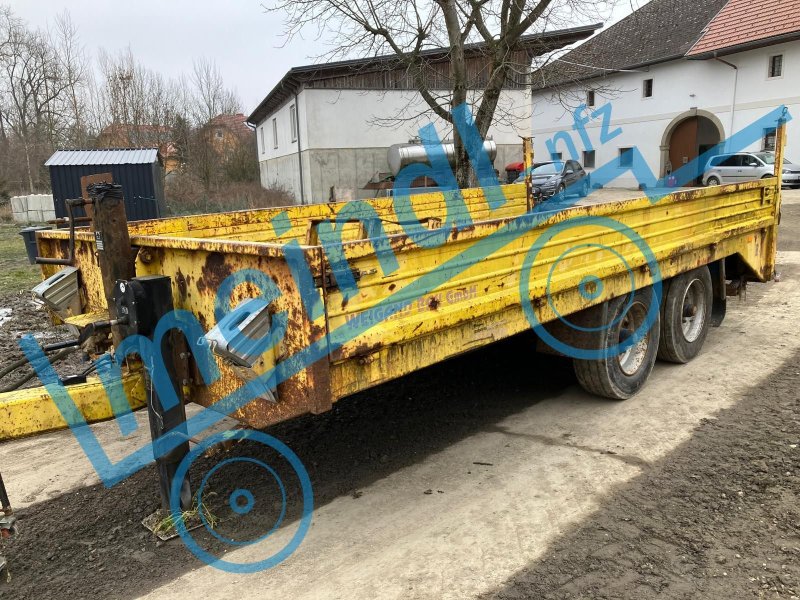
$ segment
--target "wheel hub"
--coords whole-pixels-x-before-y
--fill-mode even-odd
[[[650,341],[650,331],[632,344],[622,353],[618,357],[620,368],[627,376],[635,375],[645,362]],[[618,344],[625,344],[644,324],[647,314],[647,308],[641,303],[637,302],[631,305],[619,325]]]
[[[705,324],[706,306],[706,300],[704,284],[700,279],[693,279],[687,287],[684,295],[681,327],[684,339],[690,343],[696,341],[702,333]]]

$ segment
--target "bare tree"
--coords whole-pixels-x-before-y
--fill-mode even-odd
[[[225,85],[220,69],[210,60],[198,60],[188,75],[172,79],[143,65],[129,49],[114,54],[98,49],[96,62],[88,58],[79,37],[78,30],[67,11],[56,17],[47,29],[35,29],[14,15],[10,8],[0,5],[0,194],[44,190],[50,185],[43,163],[55,149],[67,147],[108,146],[158,146],[173,169],[177,165],[210,189],[225,181],[257,181],[257,154],[251,149],[252,135],[231,135],[224,129],[221,144],[216,130],[227,127],[225,118],[214,120],[220,115],[231,115],[241,111],[241,104],[235,93]]]
[[[64,123],[68,121],[68,116],[63,113],[63,105],[58,99],[68,87],[68,79],[65,75],[58,53],[45,33],[28,29],[23,22],[6,13],[1,23],[3,51],[0,62],[0,107],[5,135],[13,136],[13,141],[19,144],[24,156],[26,184],[30,191],[35,191],[40,179],[41,155],[49,151],[62,136]]]
[[[111,55],[102,50],[98,54],[102,82],[92,91],[96,126],[100,133],[99,142],[104,145],[141,146],[158,146],[171,142],[171,129],[177,117],[184,114],[186,108],[182,101],[184,95],[179,81],[168,79],[159,73],[148,69],[138,62],[129,48],[116,55]]]
[[[223,114],[234,114],[241,111],[241,104],[236,94],[225,86],[224,79],[216,63],[211,60],[202,58],[194,61],[190,79],[193,103],[192,107],[193,117],[196,125],[203,126],[216,116]]]
[[[515,64],[512,58],[520,47],[522,36],[529,32],[541,32],[546,28],[596,19],[615,4],[616,0],[373,0],[366,2],[354,2],[347,0],[277,0],[265,9],[285,14],[285,35],[290,39],[311,28],[321,36],[328,34],[336,42],[324,59],[392,54],[405,69],[429,111],[447,123],[454,124],[453,109],[470,100],[470,90],[481,90],[474,98],[477,108],[474,119],[480,137],[485,138],[497,112],[502,92],[510,80],[524,73],[531,66]],[[456,178],[462,188],[470,183],[472,175],[464,143],[457,129],[453,128],[456,159]],[[446,88],[439,87],[442,78],[429,76],[433,68],[425,51],[435,48],[448,48],[449,59]],[[470,79],[466,46],[480,41],[485,65],[485,75],[478,86]]]
[[[78,31],[68,12],[64,12],[55,18],[55,30],[51,43],[56,50],[62,73],[66,87],[65,92],[60,98],[69,116],[66,139],[68,145],[79,147],[87,144],[90,134],[87,128],[88,92],[90,65],[79,39]]]

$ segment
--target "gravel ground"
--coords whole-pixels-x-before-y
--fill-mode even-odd
[[[722,411],[716,419],[704,420],[687,443],[603,501],[603,508],[582,525],[562,537],[547,554],[485,598],[600,599],[623,598],[701,598],[727,600],[731,598],[792,598],[800,595],[800,467],[800,396],[797,391],[800,380],[800,353],[755,388],[751,389],[734,408]]]

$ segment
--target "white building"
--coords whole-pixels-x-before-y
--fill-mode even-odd
[[[352,197],[373,197],[376,193],[362,188],[378,175],[388,173],[387,151],[390,146],[407,142],[418,135],[420,127],[433,122],[442,141],[451,137],[451,128],[442,121],[433,119],[406,69],[394,55],[292,68],[269,93],[247,120],[256,127],[262,186],[269,187],[276,184],[290,190],[298,203],[327,202],[332,186],[352,191]],[[498,112],[503,116],[490,128],[489,135],[499,147],[495,166],[502,172],[505,163],[522,159],[520,135],[530,135],[530,101],[529,74],[515,74],[500,98]],[[534,57],[585,39],[599,28],[595,25],[525,36],[512,59],[516,64],[530,66]],[[427,87],[437,94],[449,94],[449,49],[425,51]],[[470,81],[476,88],[489,76],[482,43],[465,47]],[[481,91],[476,89],[472,97],[477,101]]]
[[[614,163],[620,174],[613,184],[620,187],[638,187],[639,181],[629,172],[626,150],[637,146],[655,177],[664,177],[781,105],[787,105],[795,120],[788,125],[787,158],[800,159],[800,0],[653,0],[626,18],[533,74],[532,121],[535,152],[538,160],[571,155],[592,168]],[[774,129],[767,127],[758,132],[751,144],[730,150],[755,150],[774,149]],[[589,119],[583,134],[575,124],[576,116],[564,107],[574,108],[585,102]]]

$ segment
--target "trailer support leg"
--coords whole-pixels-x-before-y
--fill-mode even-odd
[[[173,310],[172,285],[169,277],[160,275],[135,278],[129,281],[117,281],[115,288],[115,302],[118,316],[124,322],[125,338],[129,335],[140,335],[151,340],[150,354],[155,364],[145,364],[148,414],[154,454],[158,471],[162,510],[169,511],[174,476],[182,460],[189,452],[189,443],[183,394],[182,356],[186,356],[184,339],[176,330],[167,331],[162,335],[155,335],[159,321]],[[187,440],[173,449],[162,453],[160,449],[160,442],[166,433],[176,434]],[[188,478],[182,482],[180,493],[180,506],[183,511],[191,508],[192,496]],[[166,407],[162,396],[171,390],[159,389],[166,380],[171,384],[178,402]],[[167,377],[154,378],[153,369],[160,368],[159,360],[163,362]]]

